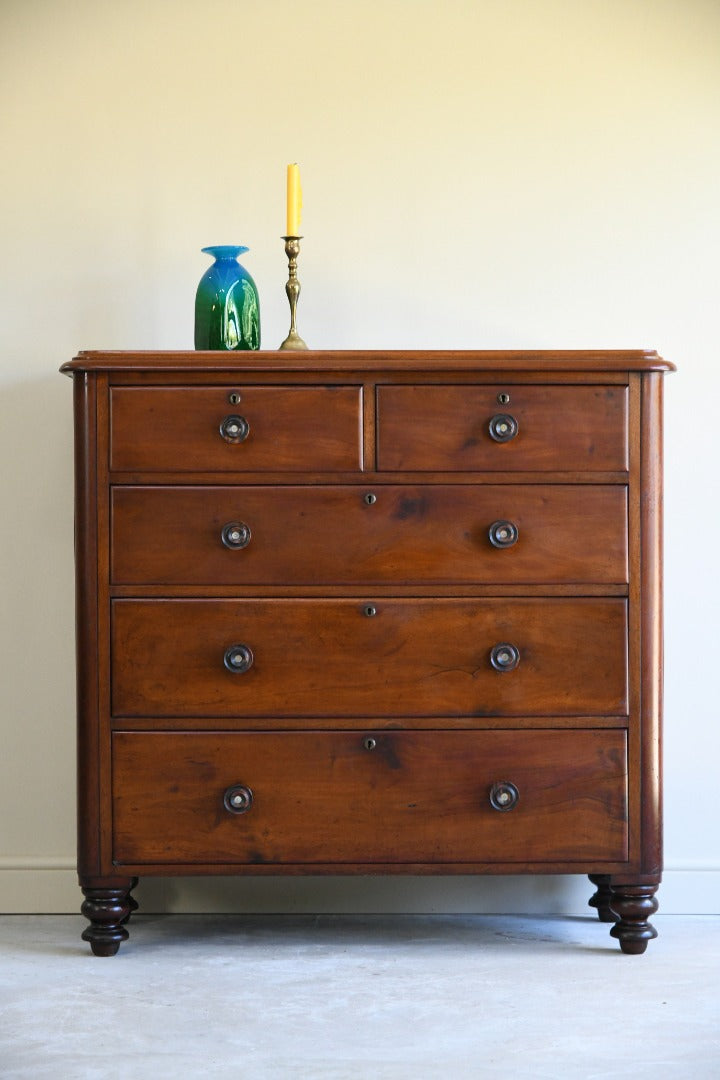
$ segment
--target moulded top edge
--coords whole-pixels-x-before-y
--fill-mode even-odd
[[[62,365],[60,371],[67,374],[96,371],[164,371],[251,372],[257,374],[268,372],[310,372],[325,373],[363,370],[376,372],[417,370],[422,371],[494,372],[550,371],[567,372],[675,371],[675,366],[651,350],[447,350],[322,350],[294,351],[82,351],[72,360]]]

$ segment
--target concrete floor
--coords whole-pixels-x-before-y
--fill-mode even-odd
[[[591,918],[496,916],[177,916],[135,916],[130,939],[115,958],[93,958],[78,937],[85,921],[73,916],[0,916],[0,1076],[5,1080],[164,1080],[170,1078],[241,1077],[248,1080],[429,1080],[491,1078],[519,1080],[716,1079],[720,1076],[720,918],[667,916],[654,919],[660,933],[643,957],[624,956],[608,936],[608,927]]]

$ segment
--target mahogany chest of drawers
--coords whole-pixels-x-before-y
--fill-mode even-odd
[[[192,353],[83,353],[64,367],[75,383],[79,814],[79,873],[89,925],[83,935],[97,955],[113,955],[125,938],[138,876],[184,874],[587,873],[597,888],[591,902],[626,952],[641,953],[656,932],[649,922],[661,873],[660,748],[661,680],[661,374],[672,367],[653,353],[325,352]]]

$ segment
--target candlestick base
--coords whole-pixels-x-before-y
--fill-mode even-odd
[[[297,275],[297,260],[300,249],[301,236],[284,236],[285,252],[288,258],[289,278],[285,287],[289,302],[291,319],[289,334],[278,348],[282,350],[307,350],[308,346],[298,334],[296,326],[296,314],[297,304],[301,288]]]
[[[286,339],[280,344],[279,349],[284,350],[307,350],[308,346],[295,330],[291,330]]]

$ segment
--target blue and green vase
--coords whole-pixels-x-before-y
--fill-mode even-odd
[[[212,256],[216,260],[202,277],[197,290],[195,308],[195,348],[199,350],[251,350],[260,348],[260,321],[258,292],[252,277],[236,259],[249,249],[243,246],[221,245],[202,248],[202,251]]]

